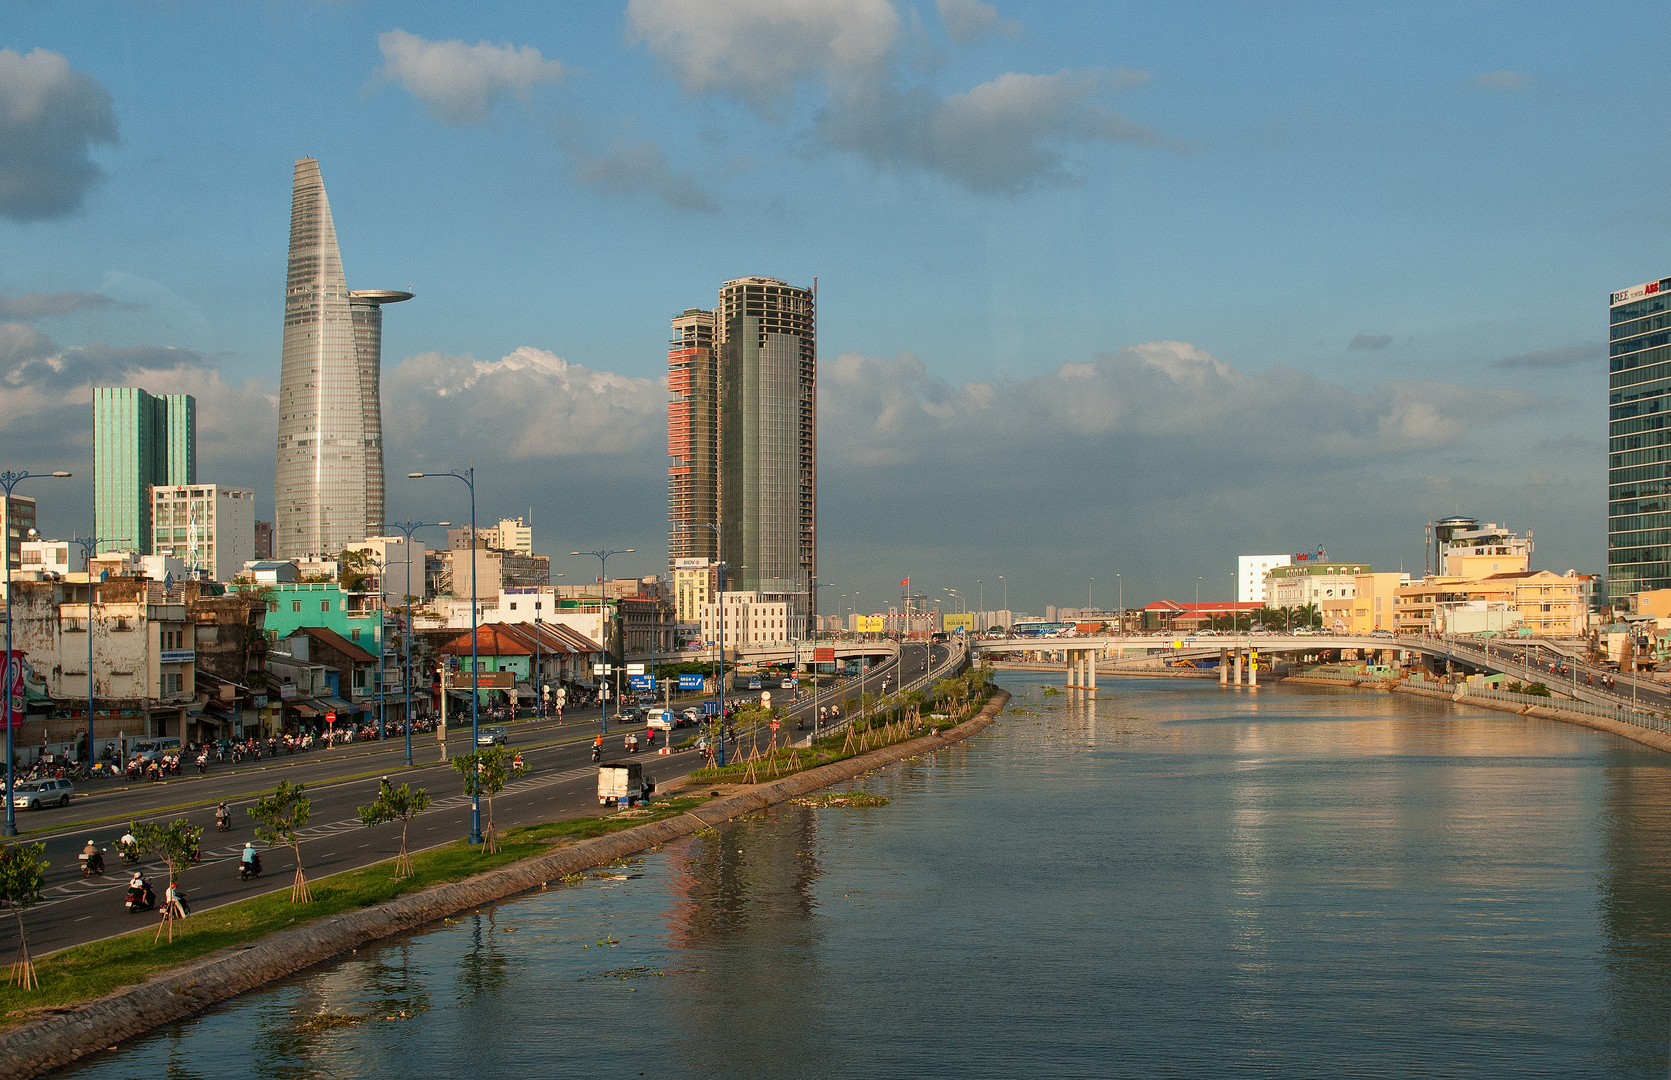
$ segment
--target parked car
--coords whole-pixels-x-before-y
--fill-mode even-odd
[[[48,779],[39,781],[19,783],[15,786],[13,797],[13,806],[17,809],[37,810],[50,805],[63,807],[68,806],[74,793],[74,786],[69,780],[55,779]]]
[[[475,743],[480,747],[487,747],[506,744],[508,740],[507,730],[504,726],[495,725],[479,728]]]

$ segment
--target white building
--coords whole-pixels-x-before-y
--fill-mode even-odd
[[[1265,602],[1274,607],[1303,607],[1314,604],[1326,613],[1350,608],[1344,601],[1357,596],[1358,576],[1372,573],[1372,568],[1366,564],[1324,563],[1316,562],[1275,567],[1267,573]]]
[[[724,644],[726,648],[743,647],[787,642],[789,638],[789,604],[783,601],[761,601],[759,592],[727,592],[720,595],[720,603],[708,603],[701,607],[701,626],[703,640],[719,643],[723,617]]]
[[[1266,575],[1275,567],[1292,565],[1292,556],[1285,554],[1275,555],[1242,555],[1237,558],[1237,603],[1265,603],[1268,599],[1267,595]]]
[[[55,575],[61,577],[71,573],[81,573],[85,568],[84,548],[79,544],[68,540],[24,540],[21,546],[21,564],[13,564],[14,579],[23,579],[16,573],[20,569],[26,574],[33,572],[42,575]]]
[[[244,563],[254,559],[254,491],[208,483],[177,486],[154,485],[151,489],[154,541],[151,550],[157,554],[173,556],[185,563],[190,576],[206,576],[217,582],[230,582],[242,571]]]

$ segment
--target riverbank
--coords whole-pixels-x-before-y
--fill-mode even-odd
[[[1011,696],[1000,689],[975,716],[952,728],[848,758],[704,802],[671,818],[648,822],[525,859],[462,880],[442,883],[359,910],[330,915],[246,944],[229,947],[87,1002],[48,1010],[0,1034],[0,1077],[29,1078],[68,1064],[166,1024],[177,1022],[243,993],[347,953],[368,942],[416,930],[450,916],[548,885],[742,815],[799,797],[907,758],[928,754],[972,736],[991,724]]]

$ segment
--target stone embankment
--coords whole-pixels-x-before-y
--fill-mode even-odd
[[[1291,676],[1282,681],[1338,687],[1349,685],[1441,699],[1518,715],[1550,719],[1611,733],[1662,751],[1671,751],[1671,735],[1648,728],[1605,717],[1563,710],[1556,703],[1549,706],[1523,704],[1416,686],[1404,681],[1366,679],[1356,683],[1345,684],[1335,679],[1317,679],[1300,676]]]
[[[25,1079],[63,1066],[164,1025],[177,1022],[238,995],[342,955],[368,942],[416,930],[452,915],[541,888],[566,876],[620,859],[736,817],[804,795],[901,760],[933,752],[974,735],[992,723],[1011,695],[1000,689],[977,715],[953,728],[792,775],[707,804],[693,812],[578,843],[457,882],[439,885],[357,912],[322,919],[271,936],[238,949],[216,953],[82,1005],[59,1010],[0,1034],[0,1077]]]

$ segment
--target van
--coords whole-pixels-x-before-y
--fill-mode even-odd
[[[181,740],[176,737],[159,737],[135,742],[131,747],[130,756],[137,755],[143,763],[147,764],[165,755],[181,753],[182,747]]]

